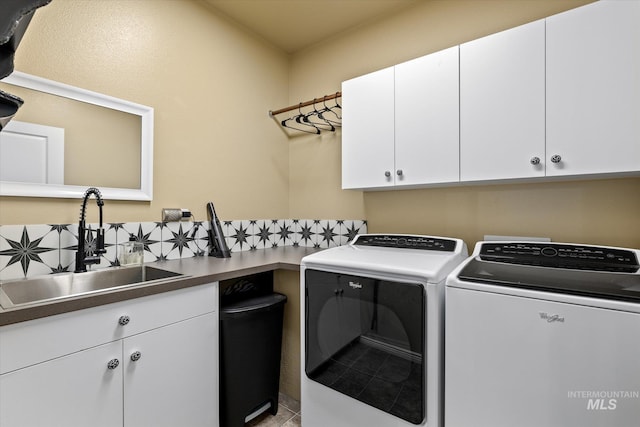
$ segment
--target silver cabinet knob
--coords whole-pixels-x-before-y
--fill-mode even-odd
[[[136,361],[138,361],[141,357],[141,353],[139,351],[135,351],[135,352],[131,354],[130,359],[135,362]]]
[[[389,171],[385,171],[385,177],[389,178],[391,176],[391,172]]]
[[[396,172],[396,173],[398,176],[402,176],[403,174],[403,173],[402,169],[398,169]]]
[[[108,362],[107,367],[109,370],[113,370],[117,368],[119,365],[119,360],[117,359],[113,359]]]
[[[123,326],[128,324],[130,321],[130,317],[125,315],[124,315],[119,318],[118,323]]]
[[[539,157],[535,156],[530,159],[530,163],[533,165],[537,165],[540,164],[541,159]]]
[[[562,159],[560,155],[556,154],[551,157],[551,162],[556,164],[561,162]]]

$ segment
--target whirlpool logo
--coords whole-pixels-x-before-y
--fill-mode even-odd
[[[350,281],[349,284],[350,287],[354,289],[362,289],[362,285],[358,282],[354,282]]]
[[[544,312],[539,312],[539,315],[541,319],[545,320],[549,323],[557,322],[564,323],[565,319],[564,317],[557,314],[551,314]]]

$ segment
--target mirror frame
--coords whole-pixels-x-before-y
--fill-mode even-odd
[[[104,187],[100,187],[103,199],[121,200],[151,201],[153,193],[153,143],[154,109],[150,107],[54,81],[17,71],[14,72],[0,81],[5,83],[59,96],[140,116],[141,120],[141,151],[140,174],[140,188],[135,189]],[[0,181],[0,196],[46,197],[61,198],[83,198],[85,190],[92,185],[90,183],[85,186],[48,184],[22,183],[6,181]]]

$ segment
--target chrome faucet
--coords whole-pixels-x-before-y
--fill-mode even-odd
[[[100,191],[94,187],[90,187],[85,192],[81,208],[78,229],[78,243],[76,255],[76,262],[75,273],[87,271],[86,265],[97,264],[100,262],[100,255],[106,253],[104,246],[103,214],[102,209],[104,203]],[[87,201],[92,193],[95,197],[99,210],[99,227],[96,231],[95,248],[92,255],[86,255],[85,246],[86,231],[90,232],[93,230],[86,230],[85,223]]]

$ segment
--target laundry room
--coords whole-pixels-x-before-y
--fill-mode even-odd
[[[27,409],[29,395],[67,425],[101,425],[86,420],[105,419],[103,425],[167,425],[183,416],[187,425],[220,425],[222,383],[219,368],[225,282],[269,272],[264,290],[285,296],[278,384],[281,402],[267,399],[248,403],[241,425],[322,425],[323,404],[332,405],[342,398],[323,393],[305,420],[305,393],[320,385],[306,372],[305,310],[339,330],[347,296],[358,291],[361,321],[382,331],[354,336],[409,363],[401,369],[421,373],[423,382],[418,406],[389,405],[388,411],[348,396],[366,419],[385,419],[388,426],[460,427],[469,419],[446,416],[445,348],[438,355],[440,365],[427,366],[428,342],[415,344],[415,331],[398,332],[407,319],[430,318],[429,304],[445,299],[446,275],[461,272],[463,259],[480,255],[486,241],[518,242],[521,256],[607,256],[608,252],[585,255],[589,247],[622,250],[613,257],[623,264],[576,277],[594,286],[606,274],[626,275],[640,246],[640,33],[640,0],[10,0],[0,8],[1,73],[0,169],[0,426],[47,425],[47,420]],[[621,280],[618,295],[577,292],[571,277],[560,298],[548,298],[535,315],[564,316],[553,307],[572,304],[625,313],[604,322],[633,333],[639,327],[633,281]],[[216,342],[193,350],[193,369],[160,383],[156,372],[145,374],[144,388],[135,383],[154,347],[136,338],[163,331],[174,343]],[[624,427],[625,403],[640,404],[628,383],[583,384],[572,377],[563,382],[563,403],[580,406],[585,399],[566,397],[568,392],[631,392],[593,426]],[[91,397],[104,391],[86,388],[90,377],[106,387],[104,374],[76,375],[71,368],[72,358],[93,352],[106,362],[117,359],[108,410]],[[108,289],[96,285],[80,294],[71,285],[52,297],[52,279],[129,269],[144,273]],[[337,275],[310,281],[330,284],[336,316],[304,306],[307,270]],[[376,253],[380,246],[407,271],[401,272],[347,255],[342,263],[324,251],[345,247],[358,254]],[[550,279],[532,274],[530,288],[498,292],[486,305],[537,298]],[[424,303],[402,310],[385,289],[391,283],[424,287]],[[116,335],[98,326],[90,332],[102,311],[132,318]],[[319,366],[338,347],[319,325],[314,348]],[[455,280],[453,294],[477,296],[480,271]],[[414,251],[404,236],[412,236],[439,273],[413,265]],[[448,342],[466,352],[467,346],[444,337],[445,308],[432,309],[442,347]],[[61,135],[62,142],[41,147],[42,136],[20,143],[37,129]],[[451,321],[471,341],[472,321],[458,318]],[[128,309],[153,315],[139,327]],[[64,336],[64,325],[71,325],[78,339],[44,339]],[[118,113],[93,119],[96,105]],[[53,104],[47,96],[81,103]],[[441,252],[439,239],[456,244]],[[38,378],[55,371],[45,387]],[[602,4],[617,10],[591,13]],[[463,392],[451,394],[451,400],[469,398]],[[607,299],[590,305],[579,298]],[[481,312],[488,325],[499,320]],[[430,390],[442,398],[427,402]],[[556,320],[548,325],[576,327]],[[439,263],[446,256],[460,264]],[[170,332],[177,324],[188,332]],[[428,382],[436,374],[439,388]],[[457,299],[457,310],[469,308]],[[387,236],[369,240],[357,236]]]

